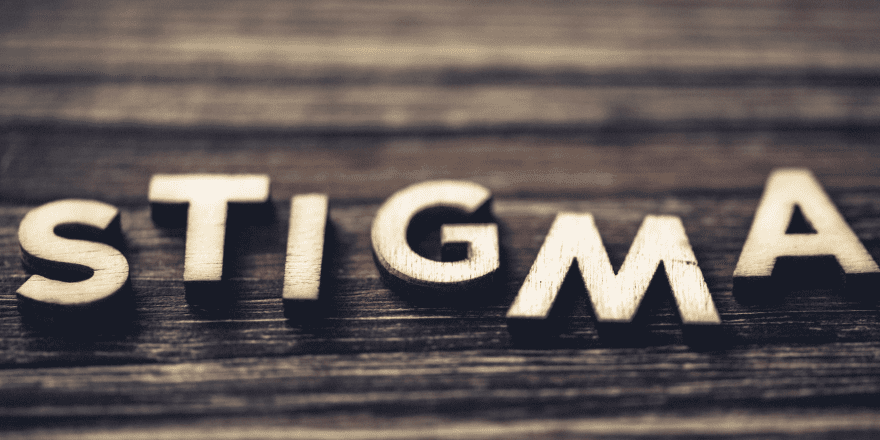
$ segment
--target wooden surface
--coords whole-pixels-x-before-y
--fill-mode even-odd
[[[848,298],[822,283],[822,267],[793,268],[800,283],[774,303],[746,304],[731,295],[732,275],[768,175],[777,167],[809,167],[875,261],[880,257],[880,82],[880,9],[876,2],[733,2],[673,1],[562,3],[380,2],[4,2],[0,7],[0,428],[3,438],[462,438],[673,437],[870,438],[880,430],[880,298]],[[682,328],[662,276],[655,279],[636,318],[642,324],[627,333],[597,325],[585,293],[576,291],[560,337],[526,342],[512,340],[504,319],[558,211],[592,212],[615,271],[619,269],[646,214],[680,216],[722,321],[718,333],[695,335]],[[385,288],[371,255],[370,226],[378,208],[393,192],[427,179],[467,179],[491,189],[501,248],[499,286],[476,297],[429,301]],[[29,275],[20,264],[17,230],[25,213],[46,202],[70,197],[95,199],[119,206],[132,286],[124,299],[87,317],[45,313],[22,304],[14,293]],[[158,173],[252,173],[269,175],[274,209],[268,222],[245,222],[231,210],[225,262],[230,294],[214,305],[188,302],[183,285],[184,229],[154,225],[147,198],[150,177]],[[305,321],[288,318],[281,298],[292,195],[325,192],[330,199],[321,306]],[[419,245],[425,255],[435,251],[438,236],[429,234]]]

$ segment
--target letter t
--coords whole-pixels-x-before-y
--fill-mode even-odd
[[[154,209],[156,204],[188,204],[184,272],[184,283],[203,282],[216,282],[221,280],[228,203],[266,203],[269,199],[269,188],[270,178],[266,175],[253,175],[193,174],[171,175],[157,174],[152,177],[149,189],[149,200]]]

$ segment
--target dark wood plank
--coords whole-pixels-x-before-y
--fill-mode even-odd
[[[326,420],[336,415],[363,412],[379,416],[420,414],[461,424],[462,419],[517,423],[537,418],[578,422],[586,416],[609,418],[644,415],[659,408],[688,417],[715,419],[719,414],[740,408],[750,415],[765,408],[776,414],[826,408],[844,404],[855,414],[870,414],[873,421],[860,426],[876,430],[877,357],[877,344],[856,343],[800,347],[770,347],[702,354],[675,345],[650,349],[578,350],[482,350],[450,352],[299,356],[278,358],[241,358],[227,361],[151,365],[3,370],[0,375],[16,396],[5,399],[2,415],[12,424],[40,425],[58,419],[66,424],[86,426],[118,419],[139,417],[182,424],[199,416],[260,417],[276,421],[286,418]],[[810,364],[811,370],[794,368],[793,358]],[[791,421],[782,423],[782,432],[793,430]],[[758,431],[773,432],[773,427],[762,426]]]
[[[880,133],[873,129],[849,130],[754,130],[643,131],[617,130],[466,134],[441,133],[316,135],[253,130],[90,128],[43,125],[35,127],[8,127],[0,132],[0,199],[29,203],[44,202],[63,197],[86,197],[119,204],[144,205],[150,176],[156,173],[267,173],[272,180],[272,198],[283,202],[296,193],[325,192],[334,200],[367,200],[379,202],[407,185],[429,179],[468,179],[489,187],[496,196],[536,196],[562,199],[637,194],[663,197],[668,194],[723,191],[748,192],[758,196],[771,169],[784,166],[811,168],[825,186],[842,190],[876,188],[880,156],[874,147],[880,140]]]
[[[284,414],[327,421],[335,414],[378,413],[400,430],[418,423],[399,418],[403,413],[461,420],[507,420],[505,414],[521,414],[525,420],[556,420],[567,432],[597,433],[566,417],[592,415],[609,424],[622,422],[621,414],[656,415],[676,408],[672,419],[704,426],[717,420],[717,413],[737,408],[774,407],[778,416],[846,405],[859,411],[806,429],[813,433],[842,429],[873,430],[877,427],[853,422],[852,415],[874,410],[879,377],[874,366],[880,334],[877,299],[860,301],[817,288],[791,294],[775,305],[741,305],[730,293],[732,269],[749,227],[765,176],[757,171],[781,163],[786,154],[814,166],[838,207],[875,258],[880,256],[875,229],[880,212],[871,156],[860,138],[819,132],[818,139],[837,139],[839,152],[863,159],[847,169],[813,147],[783,148],[778,144],[766,145],[755,166],[720,164],[716,173],[696,174],[690,186],[633,193],[634,182],[612,191],[601,185],[552,193],[553,181],[523,177],[513,191],[503,181],[486,181],[498,194],[494,211],[501,228],[506,270],[498,290],[473,303],[431,304],[384,288],[370,255],[368,230],[379,201],[362,193],[332,199],[330,216],[335,234],[329,306],[319,321],[305,325],[285,319],[281,299],[288,194],[300,191],[297,184],[275,186],[276,222],[243,228],[231,238],[233,301],[213,311],[187,303],[182,285],[183,237],[181,230],[164,230],[152,224],[144,194],[113,186],[110,171],[127,169],[119,161],[127,155],[112,148],[78,150],[82,161],[97,166],[63,189],[53,178],[51,191],[42,197],[89,196],[90,188],[110,188],[101,196],[122,203],[126,250],[132,270],[132,305],[122,322],[83,328],[46,324],[21,308],[13,292],[27,275],[18,263],[16,224],[33,203],[5,203],[2,221],[3,300],[1,310],[5,419],[24,432],[49,420],[58,428],[123,419],[131,423],[159,423],[172,437],[196,428],[179,417],[211,418],[221,414],[243,418],[238,433],[250,433],[246,417],[266,416],[282,436]],[[541,348],[519,345],[510,339],[503,316],[533,260],[555,213],[562,210],[594,212],[615,269],[621,264],[644,214],[681,215],[724,324],[710,351],[692,341],[681,327],[670,300],[655,289],[642,313],[647,323],[633,338],[616,338],[596,328],[589,308],[582,300],[575,308],[564,333]],[[620,170],[635,161],[644,174],[680,176],[697,162],[725,156],[744,157],[761,133],[739,134],[743,143],[693,150],[686,170],[664,168],[675,161],[652,161],[642,153],[658,149],[622,146],[628,135],[617,135],[617,146],[582,146],[582,151],[544,145],[560,139],[530,136],[505,138],[512,146],[525,142],[543,145],[516,149],[505,146],[459,148],[440,147],[415,150],[431,158],[460,152],[497,166],[486,177],[523,168],[522,152],[566,159],[594,148],[616,152]],[[190,133],[175,151],[143,149],[137,161],[183,165],[189,156],[214,161],[199,171],[227,171],[238,158],[252,158],[235,169],[258,171],[265,157],[287,158],[292,167],[329,154],[344,157],[349,150],[331,143],[285,155],[282,147],[241,151],[240,146],[279,141],[261,136],[237,138],[238,145],[202,151]],[[24,131],[8,135],[32,138],[37,150],[61,154],[60,135]],[[350,161],[336,162],[338,185],[350,185],[345,178],[363,174],[356,153]],[[422,176],[402,172],[380,181],[385,194]],[[79,146],[105,141],[106,131],[74,131]],[[737,428],[732,433],[803,433],[790,424],[783,428]],[[61,163],[35,160],[23,168],[47,176]],[[372,169],[410,163],[393,154]],[[646,432],[666,426],[644,421],[638,423]],[[139,132],[122,135],[160,144]],[[429,142],[461,142],[476,139],[464,137]],[[674,155],[686,156],[685,147],[670,148]],[[375,147],[379,157],[395,148]],[[685,139],[693,134],[663,134]],[[717,187],[733,181],[744,186]]]
[[[784,125],[801,127],[875,124],[878,115],[877,82],[880,60],[876,51],[880,10],[871,2],[772,3],[728,2],[723,5],[683,2],[517,3],[474,6],[469,2],[448,1],[417,4],[384,1],[367,7],[355,1],[291,3],[262,0],[257,2],[188,2],[157,5],[112,1],[50,5],[9,2],[6,28],[0,42],[5,57],[0,69],[0,123],[66,122],[71,124],[235,127],[328,132],[364,131],[557,129],[612,126],[663,127]]]
[[[456,439],[464,437],[478,439],[554,437],[569,436],[605,439],[658,438],[662,439],[702,437],[710,436],[715,438],[766,437],[785,439],[818,439],[832,437],[860,437],[876,425],[876,415],[872,411],[850,410],[845,411],[833,410],[707,412],[702,414],[669,413],[635,416],[595,416],[587,418],[547,418],[539,420],[463,421],[436,416],[429,419],[418,417],[401,417],[376,423],[376,415],[366,414],[305,418],[227,417],[190,422],[150,423],[116,425],[108,423],[95,426],[60,429],[42,428],[10,432],[7,438],[74,439],[159,438],[213,439],[218,437],[232,439],[265,438],[305,439],[326,438],[369,439]]]
[[[491,70],[547,76],[558,72],[681,71],[712,71],[729,75],[741,71],[782,69],[801,77],[812,70],[831,72],[876,71],[880,61],[876,49],[879,8],[868,0],[757,3],[739,0],[718,4],[696,1],[507,2],[480,4],[458,0],[415,3],[395,0],[383,0],[366,5],[356,1],[313,1],[292,3],[274,0],[212,2],[203,0],[158,4],[107,0],[87,3],[63,2],[45,4],[22,1],[5,2],[3,47],[6,52],[2,70],[10,78],[44,77],[121,79],[130,78],[261,79],[306,78],[356,80],[385,77],[396,83],[429,72],[420,81],[454,78],[457,71],[476,72]]]
[[[739,128],[754,127],[836,128],[842,126],[872,126],[880,113],[880,96],[877,89],[857,85],[808,87],[778,85],[773,87],[732,85],[688,88],[647,86],[585,87],[513,85],[487,85],[460,87],[393,85],[370,85],[336,86],[294,85],[125,83],[121,84],[100,82],[96,84],[16,84],[1,88],[0,122],[28,125],[49,122],[106,126],[129,126],[206,127],[222,131],[238,128],[314,133],[475,132],[537,131],[621,128],[678,130],[699,127]]]

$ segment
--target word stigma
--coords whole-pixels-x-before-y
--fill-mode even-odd
[[[615,274],[591,213],[559,212],[506,316],[510,328],[546,325],[568,272],[576,263],[598,323],[631,323],[656,272],[663,267],[683,325],[715,326],[722,323],[679,216],[651,215],[645,217],[619,271]],[[417,294],[450,295],[490,288],[500,267],[498,226],[494,223],[442,224],[439,237],[444,251],[457,251],[460,258],[429,259],[412,250],[406,238],[416,215],[431,210],[455,211],[471,218],[490,219],[492,195],[488,189],[470,181],[438,180],[416,183],[395,193],[382,204],[374,218],[370,236],[374,260],[388,287]],[[880,269],[808,169],[777,169],[769,177],[733,275],[733,294],[759,298],[771,294],[781,281],[771,276],[778,258],[803,257],[833,257],[842,269],[841,284],[846,291],[868,291],[880,278]],[[122,237],[119,208],[96,200],[68,199],[47,203],[26,213],[18,229],[23,266],[34,274],[16,292],[24,299],[53,307],[74,308],[93,305],[118,293],[128,283],[129,267],[125,255],[109,244],[112,237]],[[210,292],[221,282],[229,205],[268,205],[270,179],[267,175],[161,174],[152,176],[148,194],[154,221],[160,224],[163,214],[187,219],[183,280],[186,289]],[[282,293],[285,307],[305,307],[318,302],[328,213],[327,194],[302,194],[292,197]],[[800,215],[816,233],[804,234],[786,233],[790,223]]]

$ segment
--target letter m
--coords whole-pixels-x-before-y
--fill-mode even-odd
[[[674,216],[646,216],[618,274],[614,273],[592,215],[588,213],[559,213],[556,218],[535,261],[507,315],[508,322],[517,324],[542,322],[547,319],[560,288],[572,264],[577,262],[597,320],[601,322],[622,323],[631,322],[657,269],[662,261],[680,315],[684,324],[710,325],[720,323],[720,319],[680,219]]]

